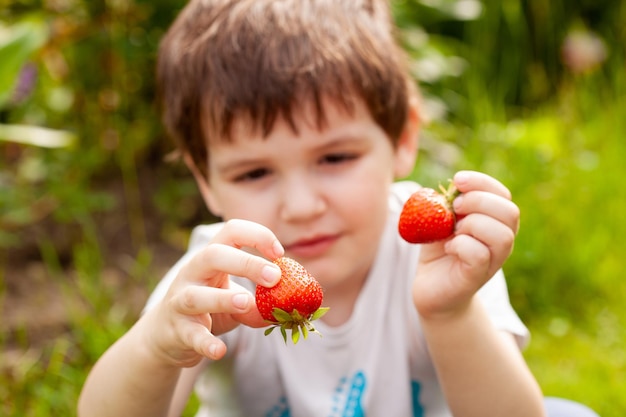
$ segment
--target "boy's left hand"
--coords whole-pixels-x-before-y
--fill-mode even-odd
[[[461,219],[457,223],[455,233],[450,239],[422,246],[418,269],[418,273],[413,285],[413,299],[419,313],[424,317],[453,314],[465,308],[475,294],[502,266],[512,251],[515,237],[519,227],[519,208],[511,200],[511,193],[503,184],[486,174],[470,171],[460,171],[454,177],[453,182],[462,194],[454,200],[454,210]]]

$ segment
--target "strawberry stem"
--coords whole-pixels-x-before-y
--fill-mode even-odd
[[[264,331],[265,336],[269,335],[275,328],[279,328],[284,341],[287,343],[288,336],[286,331],[291,330],[291,341],[295,344],[299,341],[301,334],[304,339],[307,339],[310,332],[316,333],[321,336],[321,335],[313,326],[311,322],[318,319],[328,312],[329,308],[327,307],[321,307],[313,313],[308,316],[310,317],[304,317],[298,310],[294,309],[291,314],[279,308],[274,308],[272,313],[276,321],[270,321],[271,326]]]
[[[452,207],[452,204],[455,198],[459,196],[461,193],[454,184],[452,179],[448,179],[449,183],[447,188],[446,188],[441,184],[439,184],[439,188],[441,192],[444,196],[450,207]]]

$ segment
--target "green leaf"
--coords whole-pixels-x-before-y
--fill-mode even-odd
[[[292,321],[292,318],[290,314],[279,308],[274,308],[272,312],[273,316],[275,317],[278,322],[282,323],[284,322],[288,322]]]
[[[40,20],[28,20],[9,26],[0,24],[0,70],[0,107],[6,104],[11,97],[15,83],[21,69],[34,52],[38,49],[46,42],[48,35],[48,31],[44,22]]]
[[[276,326],[272,326],[268,328],[264,331],[264,335],[267,336],[272,333]]]
[[[297,309],[294,309],[291,313],[291,319],[294,321],[299,322],[305,319],[305,317],[303,317]]]
[[[311,316],[310,321],[313,321],[318,319],[325,315],[329,310],[331,308],[327,307],[320,307],[319,309],[314,312]]]
[[[296,344],[299,340],[300,336],[300,332],[298,326],[294,326],[292,330],[292,336],[291,338],[293,343]]]

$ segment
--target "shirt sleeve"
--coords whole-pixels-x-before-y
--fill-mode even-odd
[[[489,316],[496,328],[513,334],[520,348],[524,348],[528,343],[530,339],[530,333],[517,314],[510,303],[506,281],[501,269],[478,291],[478,297],[483,303]]]

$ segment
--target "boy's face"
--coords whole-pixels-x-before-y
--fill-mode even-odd
[[[285,254],[301,262],[320,282],[327,292],[347,286],[355,280],[362,281],[371,267],[387,217],[388,191],[394,177],[407,175],[412,169],[416,154],[417,121],[413,114],[410,118],[412,128],[406,130],[395,149],[384,132],[372,119],[363,103],[357,102],[352,115],[327,100],[325,106],[327,124],[319,131],[306,107],[294,117],[298,127],[298,134],[294,133],[285,120],[278,118],[270,135],[264,139],[259,132],[251,131],[243,118],[234,122],[232,133],[233,142],[211,142],[208,183],[199,177],[200,187],[211,210],[225,220],[236,218],[254,221],[267,227],[274,232],[285,248]]]

